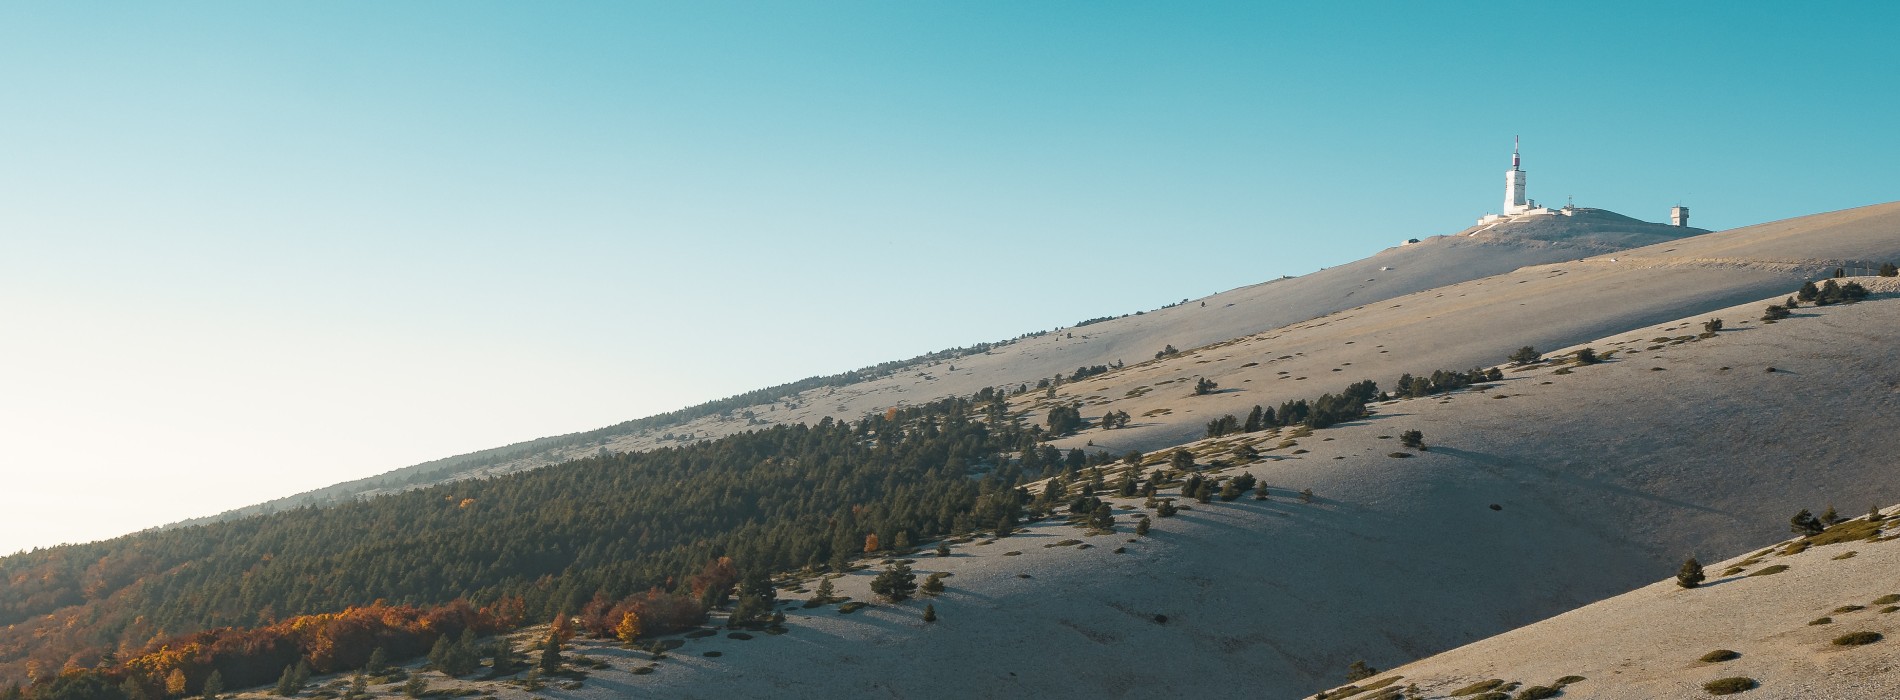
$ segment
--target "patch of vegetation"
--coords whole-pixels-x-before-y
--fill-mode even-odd
[[[1883,635],[1877,632],[1869,631],[1861,631],[1843,635],[1834,639],[1832,643],[1837,646],[1857,646],[1875,643],[1883,639]]]
[[[1388,454],[1388,457],[1395,458],[1410,458],[1415,456],[1411,454],[1406,452],[1393,452]]]
[[[1450,693],[1450,697],[1463,697],[1494,690],[1501,686],[1505,685],[1506,681],[1502,679],[1488,679],[1490,680],[1480,681],[1461,688]]]
[[[1830,617],[1821,617],[1806,623],[1810,626],[1814,626],[1831,624],[1835,621]]]
[[[1887,605],[1900,603],[1900,594],[1887,594],[1873,600],[1870,604],[1877,605]]]
[[[1845,605],[1830,611],[1834,614],[1839,614],[1853,612],[1865,609],[1865,606],[1857,605]]]
[[[839,606],[838,611],[841,614],[850,614],[869,606],[868,603],[860,601],[852,601]]]
[[[1751,678],[1745,677],[1730,677],[1710,681],[1703,684],[1703,689],[1712,695],[1726,695],[1744,692],[1758,687],[1758,682]]]
[[[1585,677],[1578,675],[1567,675],[1556,680],[1553,684],[1561,688],[1561,687],[1587,680]]]
[[[1751,577],[1756,576],[1772,575],[1786,571],[1791,567],[1786,565],[1777,564],[1756,571],[1747,575]]]
[[[1726,649],[1717,649],[1701,656],[1699,660],[1706,663],[1715,663],[1724,662],[1740,658],[1741,655],[1737,652]]]
[[[1562,695],[1562,691],[1558,688],[1543,686],[1531,686],[1520,691],[1514,696],[1513,700],[1544,700]]]
[[[1083,544],[1082,540],[1070,539],[1066,539],[1056,542],[1043,545],[1046,548],[1073,546]]]

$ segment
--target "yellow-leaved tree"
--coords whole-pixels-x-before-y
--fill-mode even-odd
[[[631,645],[641,633],[641,625],[638,615],[632,611],[626,611],[614,630],[618,639],[624,643]]]
[[[168,697],[181,697],[185,695],[187,682],[182,668],[173,668],[166,678],[166,693]]]

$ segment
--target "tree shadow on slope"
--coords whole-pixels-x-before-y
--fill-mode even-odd
[[[1522,474],[1528,471],[1552,480],[1564,482],[1582,488],[1710,514],[1726,515],[1723,511],[1703,505],[1666,497],[1602,479],[1584,477],[1573,472],[1539,467],[1518,462],[1496,455],[1440,445],[1432,445],[1430,452],[1456,458],[1475,465],[1496,476],[1505,477],[1514,473]]]

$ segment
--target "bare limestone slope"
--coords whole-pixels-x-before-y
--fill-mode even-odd
[[[1880,521],[1856,518],[1818,536],[1797,538],[1754,553],[1706,565],[1704,584],[1687,590],[1672,578],[1383,673],[1355,685],[1365,689],[1389,679],[1395,697],[1437,699],[1481,683],[1523,683],[1521,693],[1564,677],[1583,678],[1563,685],[1561,698],[1579,700],[1639,700],[1711,697],[1705,685],[1729,679],[1750,698],[1819,698],[1850,700],[1900,697],[1900,548],[1900,508],[1886,508]],[[1333,688],[1326,697],[1378,697],[1377,689],[1356,693]]]
[[[1472,642],[1647,584],[1671,573],[1687,552],[1720,561],[1777,539],[1795,508],[1900,502],[1888,447],[1900,423],[1900,302],[1890,296],[1854,305],[1811,309],[1773,325],[1750,320],[1775,296],[1588,340],[1609,359],[1594,365],[1551,364],[1518,370],[1474,390],[1378,404],[1372,418],[1312,432],[1262,432],[1188,444],[1203,461],[1232,461],[1222,478],[1245,471],[1269,483],[1270,499],[1196,504],[1137,539],[1128,529],[1140,499],[1118,499],[1118,533],[1094,536],[1049,520],[1007,539],[958,543],[947,558],[916,554],[918,572],[951,572],[945,596],[843,613],[837,606],[789,607],[786,635],[692,637],[663,660],[597,642],[587,647],[608,666],[562,697],[602,698],[644,693],[670,697],[1165,697],[1190,688],[1197,696],[1293,698],[1338,685],[1351,660],[1386,668]],[[1811,690],[1807,697],[1872,698],[1823,673],[1776,683]],[[1462,678],[1502,673],[1448,662],[1432,693]],[[839,578],[838,593],[865,600],[872,570]],[[1525,665],[1511,678],[1543,683],[1576,669]],[[1421,429],[1429,450],[1402,450],[1393,436]],[[1728,318],[1728,330],[1699,338],[1706,316]],[[1244,441],[1264,453],[1250,462],[1236,452]],[[936,607],[938,622],[919,619],[926,601]],[[1798,572],[1816,563],[1790,557]]]
[[[986,387],[1023,384],[1074,372],[1078,366],[1141,362],[1168,345],[1185,349],[1279,328],[1368,303],[1541,264],[1612,253],[1635,246],[1703,234],[1704,230],[1643,222],[1601,210],[1581,209],[1576,216],[1550,217],[1433,237],[1382,251],[1366,259],[1293,278],[1284,278],[1154,310],[1023,339],[988,353],[922,367],[847,386],[812,390],[784,402],[757,405],[671,427],[637,431],[596,440],[536,445],[528,454],[434,477],[379,488],[371,478],[342,489],[328,489],[321,495],[372,494],[448,479],[513,472],[586,455],[601,449],[621,451],[650,449],[678,440],[718,437],[768,424],[816,422],[825,417],[854,418],[892,406],[972,393]],[[432,464],[391,472],[394,477],[440,466]]]

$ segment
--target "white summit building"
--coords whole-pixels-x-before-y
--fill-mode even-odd
[[[1478,223],[1487,223],[1527,216],[1573,215],[1576,209],[1567,203],[1563,209],[1553,210],[1538,205],[1535,200],[1527,198],[1526,187],[1526,171],[1522,170],[1519,145],[1518,140],[1514,138],[1514,144],[1511,168],[1506,172],[1506,183],[1504,203],[1500,214],[1490,214],[1481,218]]]

